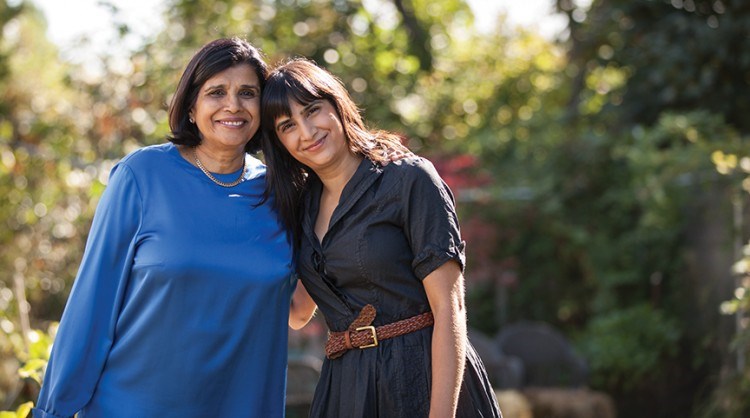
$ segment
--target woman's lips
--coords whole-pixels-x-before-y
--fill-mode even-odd
[[[325,139],[325,137],[323,137],[317,140],[309,146],[305,148],[304,147],[304,151],[315,151],[319,149],[322,145]]]
[[[217,123],[221,124],[221,125],[234,128],[237,127],[241,127],[247,123],[245,120],[218,120]]]

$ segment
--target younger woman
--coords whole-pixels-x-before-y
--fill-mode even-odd
[[[501,417],[500,412],[482,363],[467,340],[463,282],[464,254],[452,193],[429,161],[409,153],[397,136],[387,132],[368,130],[348,93],[338,79],[308,60],[296,59],[274,69],[267,80],[262,100],[263,151],[269,165],[267,195],[274,194],[282,220],[297,235],[299,268],[302,286],[298,286],[290,319],[291,326],[298,329],[310,319],[317,303],[331,331],[326,347],[327,356],[311,407],[311,417]]]

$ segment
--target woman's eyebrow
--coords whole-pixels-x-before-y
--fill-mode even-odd
[[[308,104],[303,107],[300,112],[300,114],[304,113],[309,110],[312,106],[316,105],[322,101],[321,99],[317,99],[319,100],[314,100]]]
[[[290,118],[285,116],[280,116],[282,117],[277,118],[277,122],[275,125],[275,129],[279,129],[279,128],[290,120]]]

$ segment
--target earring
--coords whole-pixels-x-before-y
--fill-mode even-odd
[[[195,122],[195,121],[191,116],[189,119],[189,122],[194,124]]]

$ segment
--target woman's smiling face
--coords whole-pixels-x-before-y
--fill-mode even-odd
[[[303,164],[316,171],[351,157],[343,126],[335,107],[328,100],[320,99],[304,105],[290,99],[290,116],[282,116],[276,119],[274,128],[280,141],[293,157]]]
[[[249,64],[241,64],[229,68],[215,75],[206,81],[199,90],[195,103],[190,112],[190,116],[195,122],[201,135],[201,145],[218,150],[227,149],[244,149],[246,144],[258,130],[260,125],[260,101],[261,87],[256,73]]]

